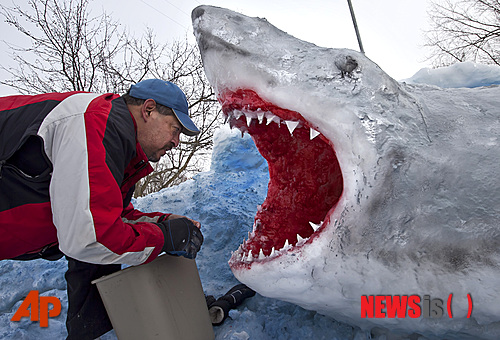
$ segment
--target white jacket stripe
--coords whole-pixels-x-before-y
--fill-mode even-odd
[[[140,252],[116,254],[97,241],[92,214],[90,207],[90,196],[88,158],[85,122],[85,112],[90,102],[100,95],[83,93],[73,95],[64,100],[49,113],[40,126],[38,133],[44,140],[45,151],[54,168],[50,186],[50,194],[54,225],[56,226],[60,249],[67,255],[79,260],[92,263],[127,263],[132,265],[144,263],[154,249],[153,247],[147,248]]]

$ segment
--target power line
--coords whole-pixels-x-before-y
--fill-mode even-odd
[[[170,4],[170,5],[186,15],[189,19],[191,17],[190,14],[187,13],[183,10],[175,5],[169,1],[167,0],[163,0],[166,2]]]
[[[173,22],[177,24],[186,30],[189,30],[189,28],[188,28],[182,24],[172,18],[159,10],[146,2],[143,0],[140,1],[142,2],[148,6],[162,15],[169,19]]]

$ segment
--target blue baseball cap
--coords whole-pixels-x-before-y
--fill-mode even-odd
[[[149,80],[144,80],[130,87],[129,94],[132,97],[145,100],[152,99],[156,101],[157,103],[172,109],[175,115],[183,127],[182,132],[187,135],[192,136],[199,134],[200,132],[191,119],[190,120],[187,100],[185,95],[181,89],[176,85],[170,82],[159,79],[147,79]]]

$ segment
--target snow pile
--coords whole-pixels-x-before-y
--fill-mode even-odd
[[[144,211],[160,211],[186,215],[201,222],[205,240],[197,261],[205,293],[219,297],[237,283],[227,263],[232,253],[250,231],[258,205],[262,203],[266,195],[269,176],[266,162],[257,151],[250,137],[246,135],[242,138],[239,132],[223,126],[215,137],[211,169],[176,187],[170,188],[134,201],[136,207]],[[0,339],[64,339],[66,335],[65,321],[67,308],[66,283],[64,279],[66,261],[62,259],[55,262],[40,260],[26,262],[14,261],[0,261]],[[275,339],[370,339],[370,335],[352,326],[340,323],[330,318],[301,308],[295,305],[263,297],[258,294],[238,309],[231,311],[230,318],[221,326],[215,328],[216,339],[239,340],[254,339],[258,340]],[[465,86],[472,87],[489,84],[500,84],[500,68],[468,63],[463,63],[446,68],[434,70],[423,69],[406,81],[415,83],[426,82],[444,87]],[[38,323],[25,318],[18,322],[9,321],[30,290],[39,290],[42,296],[57,296],[62,302],[61,316],[49,320],[49,328],[40,328]],[[102,339],[116,339],[114,333],[110,332]]]
[[[407,83],[414,84],[418,83],[423,84],[435,85],[444,88],[455,88],[464,87],[471,88],[491,85],[496,84],[500,84],[500,66],[494,65],[484,65],[471,62],[463,62],[446,67],[434,69],[424,68],[419,71],[409,79],[401,80]]]

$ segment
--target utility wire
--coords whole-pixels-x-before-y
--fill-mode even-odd
[[[146,2],[143,0],[140,1],[142,2],[151,8],[164,16],[169,19],[173,22],[177,24],[186,30],[190,30],[187,27],[180,23],[164,13],[159,10]]]

